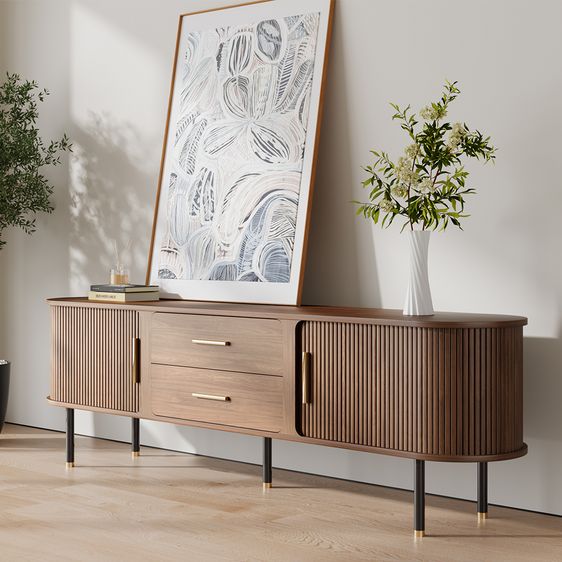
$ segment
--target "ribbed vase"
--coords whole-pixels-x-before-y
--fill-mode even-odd
[[[410,271],[405,303],[403,313],[405,315],[431,315],[434,313],[429,282],[428,271],[428,249],[431,231],[423,230],[412,230],[408,232],[410,252]]]

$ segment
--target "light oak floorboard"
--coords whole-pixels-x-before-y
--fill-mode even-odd
[[[562,518],[491,506],[489,520],[478,526],[474,503],[428,496],[426,518],[428,536],[418,541],[412,537],[412,494],[408,492],[274,469],[274,489],[262,491],[260,467],[143,447],[139,459],[131,460],[129,445],[84,437],[76,437],[76,469],[65,470],[63,434],[7,424],[0,438],[0,562],[148,561],[153,562],[182,561],[272,561],[334,561],[529,562],[562,560]]]

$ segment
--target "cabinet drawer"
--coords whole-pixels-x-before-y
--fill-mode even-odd
[[[160,365],[152,364],[151,369],[151,397],[152,411],[154,415],[272,432],[278,432],[282,429],[283,415],[282,377],[266,376]]]
[[[263,374],[283,375],[283,353],[281,323],[275,320],[214,316],[156,313],[153,319],[151,349],[151,363]]]

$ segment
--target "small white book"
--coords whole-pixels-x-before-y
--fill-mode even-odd
[[[109,292],[95,291],[89,291],[88,296],[88,300],[99,301],[126,302],[153,301],[159,300],[159,292],[155,291],[127,293]]]

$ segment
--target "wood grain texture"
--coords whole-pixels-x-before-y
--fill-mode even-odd
[[[279,432],[283,426],[283,385],[281,377],[248,374],[158,365],[151,365],[151,401],[153,414],[160,417],[177,418],[271,432]],[[224,397],[227,401],[216,401],[194,397],[194,394]]]
[[[259,466],[143,447],[142,456],[131,462],[129,444],[76,436],[76,469],[67,472],[64,467],[64,434],[6,424],[0,438],[0,475],[2,508],[0,512],[1,560],[8,562],[132,562],[231,562],[235,561],[306,562],[424,561],[429,562],[552,562],[560,559],[562,548],[562,518],[490,505],[490,519],[481,525],[476,522],[474,502],[427,495],[427,538],[416,541],[411,536],[411,492],[283,470],[274,467],[274,488],[263,494]],[[256,460],[261,441],[255,439]]]
[[[137,412],[139,408],[139,384],[135,384],[133,377],[133,339],[139,337],[139,317],[137,311],[115,308],[91,308],[51,307],[52,348],[51,353],[51,398],[56,401],[126,412]]]
[[[312,403],[300,405],[300,434],[311,438],[428,455],[436,460],[453,457],[478,457],[509,454],[523,449],[522,372],[522,328],[484,329],[436,329],[310,321],[305,321],[300,328],[301,352],[310,353]]]
[[[161,303],[156,306],[89,303],[80,299],[50,299],[53,314],[79,318],[74,333],[93,331],[90,321],[98,315],[116,319],[136,313],[141,343],[140,405],[131,416],[209,428],[223,422],[222,430],[258,435],[275,432],[276,438],[417,459],[462,462],[505,460],[525,455],[528,447],[523,443],[522,330],[526,318],[494,315],[438,314],[434,319],[403,317],[399,311],[304,307],[278,307],[208,303]],[[206,369],[209,373],[221,371],[227,376],[242,376],[280,379],[276,406],[282,411],[274,426],[216,419],[205,415],[191,415],[186,407],[179,413],[154,414],[152,376],[155,365]],[[63,395],[57,389],[64,385],[58,368],[53,370],[51,401],[57,405],[127,415],[118,402],[106,407],[88,397],[89,387],[80,387],[87,397]],[[311,406],[301,408],[301,351],[312,353]],[[229,341],[232,345],[221,347],[195,345],[191,339]],[[64,356],[63,343],[53,328],[53,355]],[[81,376],[90,384],[91,375],[77,375],[78,387]],[[111,362],[112,350],[103,356]],[[113,393],[123,392],[113,384]]]
[[[282,375],[284,371],[282,330],[279,322],[275,320],[156,313],[153,318],[151,333],[151,361],[154,363],[274,375]],[[194,343],[193,340],[224,342],[229,345],[217,346]]]
[[[252,318],[297,319],[320,319],[328,321],[344,320],[350,323],[371,323],[379,325],[390,325],[439,328],[493,328],[523,326],[527,325],[527,318],[520,316],[446,312],[437,312],[432,316],[404,316],[401,310],[345,307],[264,305],[232,303],[225,303],[164,299],[155,302],[127,304],[94,302],[82,297],[64,297],[48,299],[50,306],[67,306],[105,308],[116,307],[141,311],[212,315],[225,317],[232,316]]]

